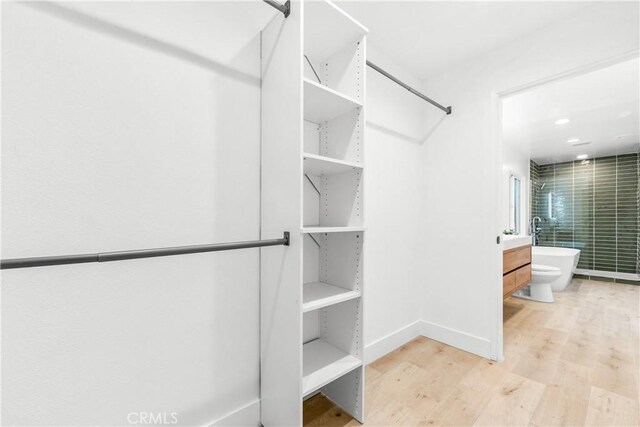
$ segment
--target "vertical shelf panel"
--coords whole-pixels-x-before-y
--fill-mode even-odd
[[[304,191],[304,227],[356,227],[361,226],[363,217],[362,212],[363,205],[362,186],[362,168],[357,168],[347,172],[325,175],[317,175],[305,174]]]
[[[332,401],[342,408],[354,408],[350,412],[353,417],[361,423],[364,423],[363,401],[364,395],[362,391],[364,387],[364,366],[360,366],[322,388],[321,391]]]
[[[364,162],[363,152],[364,150],[363,141],[365,121],[364,120],[364,108],[358,108],[346,114],[337,117],[327,122],[323,122],[320,127],[320,144],[319,151],[320,155],[361,164]]]
[[[302,122],[302,24],[303,2],[292,1],[290,16],[286,19],[279,13],[262,32],[262,142],[261,239],[281,236],[283,229],[292,231],[290,247],[273,247],[261,251],[261,419],[264,426],[292,425],[302,425],[302,409],[300,404],[302,397],[301,377],[302,373],[302,287],[302,241],[300,233],[295,232],[300,226],[301,221],[302,163],[301,159],[303,131]]]
[[[362,170],[353,170],[355,171],[339,174],[322,176],[322,187],[320,201],[320,207],[319,226],[333,226],[361,226],[363,222],[363,214]]]

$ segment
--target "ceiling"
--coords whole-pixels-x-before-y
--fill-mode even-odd
[[[506,98],[503,102],[503,134],[504,142],[513,146],[540,164],[544,164],[575,160],[579,154],[587,154],[589,158],[637,152],[640,146],[640,59],[635,59],[592,72],[541,86],[523,93]],[[591,142],[585,145],[571,146],[569,139],[579,139],[578,143]],[[560,125],[554,123],[561,118],[571,119],[568,123]]]
[[[420,79],[435,71],[466,59],[476,57],[574,13],[578,10],[590,6],[591,2],[579,1],[407,1],[335,0],[338,5],[369,29],[368,44],[379,50]]]

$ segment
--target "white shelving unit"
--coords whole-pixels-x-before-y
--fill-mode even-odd
[[[303,357],[305,361],[303,372],[303,396],[308,396],[334,380],[348,373],[362,365],[362,361],[355,357],[348,354],[325,342],[321,338],[308,343],[303,346]]]
[[[363,199],[366,48],[366,29],[329,1],[296,0],[291,2],[291,13],[288,18],[275,18],[262,33],[262,239],[281,234],[282,229],[292,230],[289,247],[279,250],[263,251],[261,266],[261,419],[265,427],[280,425],[301,425],[303,400],[321,392],[359,421],[364,422],[363,308],[364,294],[363,260],[364,222]]]
[[[304,78],[304,115],[307,120],[317,123],[328,121],[353,111],[363,106],[361,103],[330,88],[319,83],[314,82],[307,78]]]
[[[305,227],[301,229],[301,232],[305,234],[320,233],[336,233],[357,232],[364,232],[366,228],[362,227],[351,227],[347,226],[341,227],[327,227],[317,226],[315,227]]]
[[[303,313],[315,310],[360,297],[360,291],[348,290],[341,287],[332,285],[322,282],[311,282],[304,284],[303,297]]]
[[[304,164],[304,173],[316,176],[337,174],[362,169],[362,165],[356,163],[334,159],[327,157],[314,154],[305,153],[303,154]]]

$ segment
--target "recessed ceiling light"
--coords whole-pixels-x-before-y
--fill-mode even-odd
[[[586,154],[581,154],[577,156],[577,159],[580,160],[586,159],[589,156]]]
[[[555,121],[556,126],[557,125],[562,125],[570,122],[570,119],[566,118],[562,118]]]
[[[567,141],[571,146],[576,147],[586,145],[588,145],[592,143],[589,141],[580,141],[579,139],[575,138]]]

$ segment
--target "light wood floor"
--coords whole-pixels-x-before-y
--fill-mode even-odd
[[[553,305],[510,298],[504,302],[504,324],[505,362],[496,363],[425,338],[418,338],[366,367],[366,425],[450,425],[523,426],[588,425],[637,426],[639,422],[639,324],[640,286],[574,279],[567,291],[555,294],[556,301]],[[317,395],[304,403],[304,426],[356,426],[360,424],[323,396]]]

